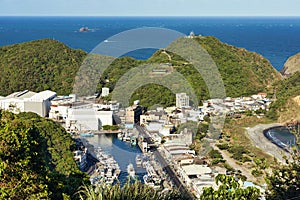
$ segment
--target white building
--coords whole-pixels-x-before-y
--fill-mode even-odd
[[[71,130],[69,131],[85,131],[90,130],[95,131],[100,130],[102,126],[107,125],[113,125],[113,119],[112,114],[113,116],[113,111],[96,111],[92,108],[77,108],[79,109],[73,108],[69,108],[68,111],[68,115],[66,119],[66,128]]]
[[[102,97],[105,97],[109,95],[109,88],[105,87],[103,87],[102,90]]]
[[[189,107],[189,97],[190,96],[186,95],[186,93],[177,93],[176,96],[176,107],[181,108]]]
[[[44,117],[48,116],[51,104],[51,100],[56,96],[56,93],[48,90],[37,93],[26,90],[18,92],[16,92],[5,97],[0,98],[0,109],[2,109],[10,111],[14,113],[27,112],[33,112],[43,117]]]

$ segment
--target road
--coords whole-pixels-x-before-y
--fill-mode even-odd
[[[186,189],[184,185],[180,180],[174,171],[157,149],[154,145],[151,149],[155,156],[158,160],[163,168],[169,176],[171,180],[172,180],[174,184],[181,193],[181,194],[185,194],[187,199],[194,199],[193,195]],[[154,144],[154,143],[150,137],[149,137],[142,126],[136,125],[136,128],[139,132],[144,138],[146,140],[148,144]]]

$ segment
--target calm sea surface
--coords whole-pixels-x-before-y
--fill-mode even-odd
[[[270,130],[270,132],[271,136],[276,138],[285,144],[289,146],[294,146],[298,145],[296,143],[296,139],[295,135],[290,132],[286,127],[276,127],[278,128],[274,128]]]
[[[0,46],[45,38],[52,38],[60,41],[73,48],[79,48],[89,52],[98,44],[109,37],[126,30],[144,27],[159,27],[172,29],[188,35],[192,30],[195,34],[208,35],[212,35],[229,44],[248,49],[248,50],[258,52],[271,61],[274,67],[279,71],[288,57],[300,52],[300,18],[258,18],[251,17],[233,18],[227,17],[223,18],[219,17],[125,17],[0,17]],[[151,55],[153,51],[148,50],[143,52],[134,52],[129,55],[139,59],[145,59]],[[79,30],[82,27],[88,27],[92,30],[90,32],[80,33]]]

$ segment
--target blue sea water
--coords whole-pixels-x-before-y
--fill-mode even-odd
[[[269,60],[278,71],[282,68],[284,63],[288,57],[300,52],[300,18],[290,17],[239,17],[143,17],[0,17],[0,46],[45,38],[52,38],[58,40],[75,49],[79,48],[89,52],[101,42],[109,37],[126,30],[143,27],[159,27],[172,29],[188,35],[192,30],[195,34],[208,35],[212,35],[229,44],[247,49],[261,54]],[[145,59],[151,55],[153,51],[148,50],[143,52],[133,52],[130,55],[139,59]],[[93,31],[81,33],[77,30],[85,26],[90,28]]]

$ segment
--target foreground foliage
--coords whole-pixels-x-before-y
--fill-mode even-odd
[[[122,188],[120,184],[113,185],[105,184],[98,185],[97,187],[91,186],[82,186],[81,190],[79,191],[80,199],[85,200],[128,200],[126,199],[135,200],[141,200],[139,199],[148,200],[182,200],[186,198],[175,190],[169,191],[154,190],[151,186],[148,186],[136,180],[134,183],[130,183],[130,179],[129,179]]]
[[[73,158],[73,154],[71,150],[74,144],[71,138],[60,125],[50,120],[46,120],[33,113],[23,113],[16,115],[9,112],[0,111],[0,199],[50,199],[77,198],[74,195],[83,182],[87,183],[88,179],[79,169]]]
[[[276,168],[272,173],[267,176],[267,182],[268,186],[267,199],[274,200],[295,199],[299,199],[300,195],[300,180],[299,182],[300,174],[300,156],[296,153],[293,157],[292,161],[290,161],[286,160],[286,165],[283,165]]]
[[[252,187],[242,188],[241,184],[235,180],[235,178],[231,176],[227,176],[222,174],[220,174],[216,176],[216,182],[219,186],[220,187],[216,190],[215,191],[212,187],[206,188],[204,188],[203,193],[200,199],[203,200],[237,200],[235,199],[244,200],[255,200],[259,199],[260,195],[260,192],[258,188]]]

